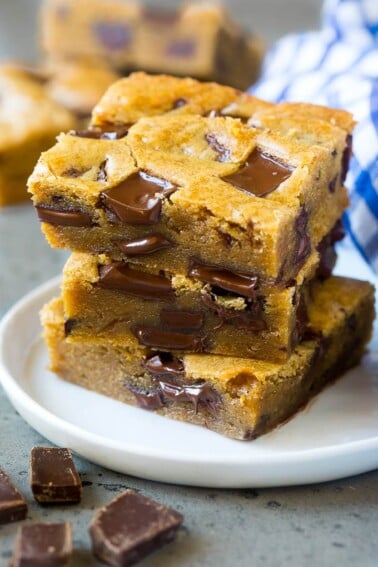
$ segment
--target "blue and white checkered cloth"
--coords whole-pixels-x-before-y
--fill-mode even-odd
[[[345,225],[354,243],[374,270],[378,273],[378,0],[326,0],[323,9],[323,26],[320,32],[309,32],[288,36],[277,42],[266,58],[262,78],[249,91],[259,97],[273,101],[304,101],[349,110],[358,122],[354,135],[353,148],[354,153],[346,183],[350,190],[351,206],[345,216]]]

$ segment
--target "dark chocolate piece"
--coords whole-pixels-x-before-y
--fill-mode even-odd
[[[189,383],[174,381],[170,381],[161,378],[157,379],[163,395],[169,401],[185,403],[189,402],[193,404],[196,413],[198,413],[199,404],[205,407],[211,414],[216,415],[221,403],[221,398],[219,394],[211,385],[204,381],[202,381],[195,383]]]
[[[296,240],[296,253],[294,261],[295,266],[299,269],[311,253],[311,241],[309,235],[307,231],[308,225],[308,214],[304,207],[302,207],[301,211],[295,222]]]
[[[257,277],[246,273],[236,272],[206,264],[193,260],[187,275],[193,277],[225,290],[254,300],[256,296],[255,288],[258,280]]]
[[[329,182],[328,189],[330,193],[334,193],[336,189],[337,179],[338,181],[338,175],[337,175]]]
[[[205,136],[206,140],[209,144],[212,149],[218,154],[217,161],[222,162],[226,162],[230,161],[231,155],[231,150],[222,144],[217,138],[216,133],[210,133]]]
[[[236,172],[228,176],[223,178],[223,180],[246,192],[254,194],[255,196],[262,197],[276,190],[280,184],[290,177],[293,171],[292,167],[286,164],[280,162],[271,156],[264,154],[260,149],[255,149],[249,157],[246,163]]]
[[[173,244],[161,234],[157,233],[153,233],[146,236],[131,240],[121,240],[117,241],[117,245],[122,252],[129,256],[135,256],[154,253],[160,250],[169,248],[173,246]]]
[[[267,325],[263,316],[263,305],[260,299],[248,304],[244,310],[238,310],[230,308],[227,308],[217,303],[212,293],[206,293],[202,295],[201,300],[208,308],[215,312],[216,316],[220,319],[220,324],[216,328],[223,326],[223,324],[231,324],[236,327],[241,329],[245,329],[249,331],[261,331],[266,329]]]
[[[122,262],[116,262],[108,265],[101,265],[98,267],[99,277],[98,286],[105,289],[117,290],[126,294],[153,300],[173,300],[175,296],[170,280],[161,276],[153,275],[146,272],[136,270],[129,268],[127,264]]]
[[[23,520],[26,518],[27,510],[27,503],[23,497],[3,470],[0,468],[0,525]]]
[[[205,321],[205,313],[202,311],[174,310],[170,309],[163,309],[160,313],[160,320],[162,325],[166,328],[172,330],[180,330],[189,332],[202,329]]]
[[[40,221],[58,225],[61,226],[85,227],[93,225],[91,217],[87,214],[79,210],[63,210],[37,205],[35,208]]]
[[[126,567],[134,564],[153,552],[175,539],[178,530],[183,521],[183,515],[157,502],[131,490],[126,490],[97,512],[91,523],[90,528],[93,552],[100,560],[114,567]]]
[[[39,502],[44,504],[61,502],[66,503],[72,503],[81,501],[82,491],[82,485],[69,449],[65,448],[33,447],[31,453],[30,467],[31,473],[31,478],[30,482],[34,498]]]
[[[77,137],[106,140],[113,140],[120,139],[126,136],[132,124],[118,123],[114,123],[107,122],[96,126],[91,126],[87,129],[81,130],[71,131],[70,134]]]
[[[156,224],[160,218],[162,203],[163,198],[168,196],[175,192],[177,188],[174,184],[166,180],[158,178],[144,171],[140,171],[131,175],[117,186],[105,191],[101,194],[101,198],[104,208],[110,211],[120,221],[132,224],[141,224],[145,225]]]
[[[56,524],[44,524],[40,523],[32,525],[22,526],[18,531],[11,563],[11,567],[65,567],[69,565],[72,552],[72,537],[71,524],[68,522]]]
[[[167,349],[197,352],[203,352],[206,347],[206,338],[202,336],[164,330],[159,328],[149,327],[142,325],[132,325],[131,330],[141,345],[153,348]]]
[[[188,100],[184,98],[178,98],[173,104],[173,109],[177,109],[187,105],[188,104]]]
[[[124,49],[129,46],[132,40],[132,33],[129,27],[116,21],[98,21],[93,27],[94,34],[102,45],[104,47],[110,51],[118,51]]]
[[[160,389],[145,389],[134,385],[126,381],[125,387],[134,395],[138,405],[141,409],[154,410],[164,407],[164,401],[163,401]]]
[[[79,319],[72,318],[68,318],[64,323],[64,328],[65,336],[69,336],[74,328],[76,327],[79,321],[77,320]]]
[[[154,378],[179,378],[185,376],[185,370],[183,361],[181,359],[174,357],[169,353],[160,353],[155,355],[154,355],[146,360],[143,365],[150,373]]]

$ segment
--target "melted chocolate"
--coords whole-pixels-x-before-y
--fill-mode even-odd
[[[271,156],[264,154],[260,149],[255,149],[249,157],[246,163],[236,172],[228,176],[223,178],[223,180],[246,192],[254,194],[255,196],[262,197],[276,190],[280,184],[290,177],[293,171],[293,168],[276,160]]]
[[[169,279],[129,268],[127,264],[120,262],[116,262],[109,265],[101,265],[98,267],[99,277],[98,286],[107,289],[117,290],[126,294],[146,299],[157,300],[174,300],[174,292]]]
[[[149,254],[154,253],[160,250],[172,247],[174,245],[160,233],[154,233],[143,237],[131,240],[123,240],[117,241],[117,245],[122,252],[129,256],[135,256]]]
[[[153,348],[179,350],[185,351],[188,350],[194,352],[203,352],[205,349],[205,337],[201,336],[164,330],[159,328],[149,327],[142,325],[135,325],[130,328],[134,335],[142,345]]]
[[[201,311],[175,310],[165,309],[160,312],[160,320],[162,325],[166,328],[172,330],[179,330],[188,332],[202,329],[205,319],[205,313]]]
[[[234,309],[229,309],[222,306],[217,303],[211,294],[203,294],[201,298],[202,302],[210,309],[214,312],[221,322],[217,329],[224,324],[231,324],[237,328],[244,329],[251,331],[261,331],[266,329],[267,325],[263,317],[263,309],[261,301],[256,301],[248,305],[245,310],[241,311]]]
[[[185,376],[185,370],[183,361],[181,359],[174,357],[169,353],[159,353],[145,360],[144,366],[150,373],[155,379],[157,377],[162,378],[162,377],[169,378],[177,378]]]
[[[255,289],[257,282],[257,277],[248,274],[232,271],[206,264],[193,260],[190,268],[188,272],[188,276],[193,277],[230,292],[253,299],[256,297]]]
[[[61,226],[84,227],[92,226],[93,225],[91,217],[88,214],[78,210],[61,210],[37,205],[35,208],[40,221],[58,225]]]
[[[231,157],[231,150],[218,141],[216,133],[210,133],[205,136],[206,140],[209,144],[212,149],[218,154],[217,161],[222,162],[229,162]]]
[[[80,170],[76,168],[72,167],[68,169],[63,171],[61,175],[64,177],[78,178],[88,171],[87,169],[83,170]]]
[[[87,129],[74,131],[71,131],[71,135],[78,137],[105,140],[113,140],[120,139],[126,136],[132,124],[116,123],[106,123],[106,122],[101,125],[95,126],[91,126]]]
[[[216,414],[221,403],[221,398],[218,392],[210,386],[207,382],[203,381],[196,383],[192,383],[176,382],[159,379],[158,383],[165,398],[170,401],[179,402],[191,402],[193,405],[196,413],[198,413],[198,407],[200,404],[205,406],[207,410],[214,415]]]
[[[101,194],[101,198],[104,208],[114,214],[116,218],[122,222],[133,224],[141,224],[145,225],[156,224],[160,218],[163,197],[168,197],[178,188],[170,182],[153,176],[144,171],[140,171],[135,173],[122,182],[117,186],[105,191]]]
[[[100,164],[97,175],[97,179],[96,180],[103,183],[107,182],[107,159]]]
[[[294,263],[297,269],[301,267],[310,254],[311,252],[311,241],[307,231],[308,225],[308,214],[304,207],[302,208],[300,213],[295,222],[296,240],[296,252],[295,256]]]
[[[151,410],[155,410],[164,407],[164,404],[161,393],[158,389],[151,390],[138,387],[126,382],[125,386],[135,397],[139,407],[143,409]]]

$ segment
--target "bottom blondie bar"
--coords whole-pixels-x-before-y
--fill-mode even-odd
[[[325,385],[338,377],[344,371],[358,362],[370,337],[374,312],[374,290],[369,283],[338,277],[332,277],[316,285],[313,301],[309,311],[310,329],[305,340],[298,346],[287,362],[279,364],[250,359],[202,354],[192,354],[178,358],[171,354],[152,352],[147,349],[92,335],[69,342],[65,339],[62,299],[55,299],[43,308],[42,317],[45,337],[49,351],[52,370],[66,380],[130,404],[154,411],[168,417],[204,426],[224,435],[238,439],[251,440],[270,430],[291,416]]]

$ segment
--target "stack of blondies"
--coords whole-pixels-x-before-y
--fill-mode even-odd
[[[374,314],[372,286],[368,283],[331,275],[336,259],[334,243],[343,237],[341,218],[349,200],[344,185],[351,150],[352,118],[347,112],[304,104],[269,104],[229,87],[166,76],[152,76],[140,72],[113,84],[94,110],[89,129],[60,135],[57,145],[42,155],[28,184],[45,234],[51,246],[73,250],[63,272],[62,294],[43,308],[42,319],[52,367],[62,378],[117,399],[172,418],[198,424],[237,439],[254,439],[291,416],[327,383],[358,362],[370,336]]]

